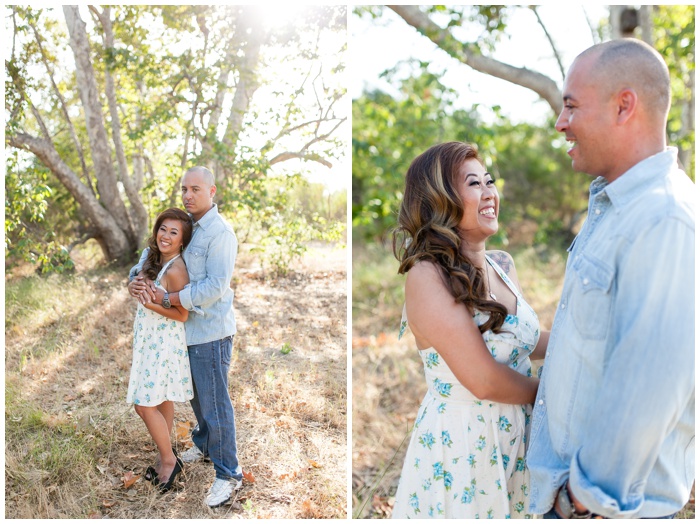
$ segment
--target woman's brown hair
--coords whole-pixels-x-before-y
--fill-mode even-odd
[[[457,172],[466,159],[474,159],[483,164],[475,145],[461,142],[448,142],[433,146],[413,160],[406,174],[405,189],[399,212],[398,226],[393,233],[393,246],[394,254],[400,262],[399,273],[404,275],[419,260],[429,260],[441,269],[445,284],[457,302],[464,304],[470,312],[480,310],[490,315],[489,320],[479,327],[481,333],[491,330],[499,333],[508,311],[501,303],[485,299],[487,290],[483,271],[474,266],[473,262],[460,251],[462,240],[459,233],[459,224],[464,212],[463,205],[455,184]]]
[[[152,234],[148,241],[149,252],[143,267],[143,271],[149,279],[155,281],[162,268],[160,261],[161,255],[157,242],[157,234],[163,222],[167,219],[173,219],[178,220],[183,223],[182,234],[182,250],[186,247],[191,240],[192,232],[192,221],[189,215],[179,208],[169,208],[159,214],[153,227]]]

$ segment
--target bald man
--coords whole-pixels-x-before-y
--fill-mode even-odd
[[[652,47],[631,38],[598,44],[577,57],[566,76],[563,93],[564,107],[555,125],[572,145],[568,152],[575,170],[596,177],[591,184],[587,220],[570,248],[563,290],[553,325],[533,416],[527,463],[531,477],[531,511],[549,518],[670,518],[687,503],[694,479],[694,252],[694,185],[677,164],[677,149],[666,146],[666,122],[670,105],[670,74],[661,56]]]
[[[238,462],[234,413],[228,390],[228,374],[236,325],[233,307],[233,291],[230,286],[237,254],[237,238],[232,228],[222,217],[213,201],[216,190],[213,174],[206,167],[198,166],[188,170],[181,180],[182,202],[194,222],[191,240],[183,254],[191,282],[179,292],[165,293],[143,278],[139,273],[147,255],[146,248],[139,262],[130,272],[129,293],[140,300],[151,300],[168,308],[179,304],[190,312],[185,327],[195,397],[190,401],[198,424],[192,433],[194,445],[180,457],[184,463],[208,458],[213,463],[216,477],[204,501],[212,508],[226,504],[242,483],[242,471]]]

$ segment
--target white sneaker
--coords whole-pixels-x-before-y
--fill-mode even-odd
[[[190,463],[195,462],[204,458],[204,455],[200,449],[195,445],[194,445],[179,456],[181,460],[186,463]]]
[[[233,479],[227,480],[216,478],[212,486],[209,491],[206,502],[209,507],[214,508],[221,506],[230,500],[233,492],[241,488],[242,484],[242,481]]]

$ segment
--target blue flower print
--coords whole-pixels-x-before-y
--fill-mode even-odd
[[[429,490],[432,484],[432,481],[429,477],[425,479],[422,485],[422,487],[425,491]]]
[[[414,463],[414,467],[415,469],[419,469],[420,463],[420,459],[418,458],[416,458]]]
[[[433,444],[436,442],[435,437],[429,432],[427,432],[420,436],[418,440],[421,445],[425,448],[431,449]]]
[[[516,459],[516,471],[525,471],[525,462],[524,458],[520,457]]]
[[[447,492],[451,489],[453,482],[453,475],[445,469],[443,477],[444,485]]]
[[[509,455],[504,455],[506,454],[502,455],[502,458],[504,470],[506,470],[509,463],[510,459]]]
[[[500,479],[497,479],[496,482],[497,489],[498,491],[502,491],[502,488]]]
[[[476,415],[478,416],[476,417],[479,422],[485,423],[485,419],[484,419],[483,415],[479,414],[480,415]]]
[[[510,432],[510,428],[513,426],[505,416],[500,416],[499,419],[499,428],[501,431]]]
[[[444,473],[443,464],[442,462],[438,462],[434,464],[433,465],[433,479],[438,480],[443,477]]]
[[[438,414],[442,414],[445,412],[446,408],[446,403],[443,402],[438,405],[437,410]]]
[[[437,353],[433,352],[434,353],[429,353],[426,358],[426,366],[430,369],[431,369],[439,364],[439,357]]]
[[[459,461],[461,457],[456,457],[452,459],[452,462],[454,465],[458,464]]]
[[[519,513],[523,513],[522,512],[524,509],[524,503],[521,501],[514,505],[514,509]]]
[[[494,445],[493,448],[490,460],[490,463],[492,466],[497,464],[498,460],[498,450],[496,445]]]
[[[434,507],[431,505],[430,504],[428,511],[429,518],[434,516]]]
[[[443,382],[437,377],[433,382],[434,387],[438,394],[443,397],[449,397],[451,394],[452,384]]]
[[[417,514],[420,512],[419,504],[419,500],[415,491],[414,493],[410,494],[409,499],[409,505],[414,509],[414,513]]]
[[[476,461],[475,456],[474,454],[470,454],[468,457],[467,461],[472,468],[475,468],[476,466]]]
[[[398,338],[400,340],[404,334],[407,327],[407,322],[406,320],[402,320],[401,323]]]
[[[527,497],[529,493],[529,489],[527,484],[522,484],[521,486],[521,490],[523,493],[523,495]]]
[[[438,504],[437,502],[436,508],[438,512],[438,515],[442,515],[444,514],[444,510],[443,506],[441,502],[439,502]]]
[[[468,504],[472,502],[475,496],[476,492],[476,479],[471,479],[471,487],[465,487],[462,494],[461,501],[464,504]]]
[[[448,430],[444,430],[443,429],[441,439],[442,437],[442,444],[448,447],[452,447],[451,446],[453,442],[450,437]]]
[[[477,450],[481,451],[485,448],[486,442],[485,436],[481,435],[478,439],[477,441],[476,448]]]
[[[494,517],[494,511],[493,509],[489,509],[487,512],[487,519],[493,519]]]

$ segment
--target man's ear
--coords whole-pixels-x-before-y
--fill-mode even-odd
[[[210,196],[213,200],[213,198],[216,193],[216,186],[214,185],[213,184],[210,188]]]
[[[636,93],[632,88],[627,88],[620,91],[616,97],[617,111],[617,123],[623,125],[634,115],[637,110],[638,103],[639,101]]]

